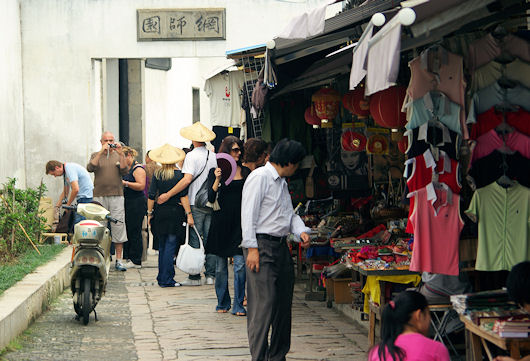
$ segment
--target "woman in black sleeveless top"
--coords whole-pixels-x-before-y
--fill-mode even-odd
[[[127,235],[127,241],[124,245],[124,258],[130,261],[124,264],[124,268],[141,268],[143,248],[142,235],[142,224],[146,211],[146,199],[143,191],[145,187],[146,177],[145,169],[135,159],[138,154],[135,149],[128,147],[124,147],[123,150],[129,169],[128,174],[124,176],[122,181],[124,188],[125,223]]]

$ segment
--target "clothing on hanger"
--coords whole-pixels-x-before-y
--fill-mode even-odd
[[[505,153],[513,153],[513,151],[517,151],[526,158],[530,158],[530,137],[523,134],[515,130],[505,134],[500,134],[494,129],[493,129],[477,138],[477,141],[473,151],[471,163],[490,154],[496,150],[502,151],[508,149],[512,152],[503,151]]]
[[[420,138],[420,128],[429,123],[426,123],[419,127],[405,131],[404,136],[408,136],[408,146],[405,152],[408,159],[421,155],[428,149],[429,149],[435,158],[438,159],[438,154],[442,151],[446,153],[451,159],[459,160],[459,152],[461,141],[461,136],[451,130],[446,128],[446,131],[444,131],[443,124],[440,123],[442,127],[431,127],[431,129],[427,129],[427,138],[423,137],[425,132],[423,130]],[[441,143],[436,141],[438,139],[444,139],[444,132],[449,134],[449,141]]]
[[[450,275],[458,275],[459,271],[458,266],[458,248],[460,233],[464,225],[459,209],[460,201],[460,196],[452,191],[447,185],[440,183],[414,191],[414,210],[410,218],[414,231],[414,247],[410,267],[410,271],[425,272]]]
[[[530,159],[525,157],[518,152],[511,154],[504,154],[496,150],[488,155],[474,161],[468,173],[468,178],[477,189],[485,187],[494,182],[504,175],[526,187],[530,187]],[[505,162],[507,166],[503,166]]]
[[[501,110],[499,111],[493,107],[478,116],[478,121],[472,125],[470,133],[470,138],[475,139],[495,128],[504,122],[513,127],[525,135],[530,136],[530,112],[520,109],[514,112],[509,112]]]
[[[501,78],[503,77],[519,83],[528,88],[530,88],[530,63],[528,63],[519,59],[516,59],[509,63],[503,63],[496,61],[492,61],[476,69],[472,74],[472,80],[470,86],[470,91],[475,92],[497,82]]]
[[[477,189],[474,193],[466,213],[474,222],[478,222],[478,245],[475,269],[481,271],[491,271],[510,270],[514,265],[526,260],[530,259],[530,228],[527,223],[530,216],[530,189],[517,184],[505,189],[495,181],[483,188]]]
[[[503,87],[498,81],[489,86],[474,93],[471,101],[467,119],[467,123],[476,123],[477,116],[485,112],[496,105],[504,103],[522,107],[525,111],[530,111],[530,89],[517,84],[513,87]]]
[[[407,112],[409,122],[405,125],[407,129],[417,128],[429,120],[440,121],[450,129],[458,134],[462,135],[461,125],[459,120],[461,107],[447,98],[442,92],[432,91],[427,93],[421,98],[414,100],[409,108],[411,110]]]
[[[409,63],[411,74],[409,85],[407,89],[407,95],[404,102],[403,111],[405,111],[409,103],[424,96],[428,92],[435,90],[444,94],[453,102],[461,106],[459,118],[464,139],[468,138],[467,128],[465,126],[465,82],[463,74],[463,60],[461,56],[452,53],[446,50],[441,45],[433,48],[427,49]]]
[[[495,31],[471,43],[469,47],[468,55],[466,60],[468,68],[472,74],[477,68],[478,68],[497,58],[502,57],[506,58],[506,55],[513,57],[516,57],[525,61],[530,62],[530,43],[523,39],[507,33],[505,29]]]

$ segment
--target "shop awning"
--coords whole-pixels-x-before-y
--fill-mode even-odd
[[[276,45],[274,53],[274,60],[275,64],[279,65],[302,58],[309,55],[334,48],[344,44],[350,40],[358,38],[362,32],[360,25],[364,23],[371,17],[373,13],[386,11],[397,6],[401,2],[394,0],[374,0],[367,2],[359,7],[347,10],[333,17],[326,20],[323,33],[312,38],[301,40],[291,40],[278,38],[274,39]]]

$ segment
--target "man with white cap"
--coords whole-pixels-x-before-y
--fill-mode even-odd
[[[206,142],[215,139],[216,135],[202,124],[198,122],[190,126],[180,129],[180,135],[192,141],[193,150],[187,154],[184,163],[182,170],[184,177],[169,191],[160,195],[157,202],[161,204],[165,202],[170,198],[176,195],[189,186],[188,193],[193,218],[196,227],[203,239],[204,244],[207,240],[211,221],[212,209],[207,207],[199,207],[197,201],[196,197],[201,187],[207,180],[210,169],[217,168],[217,163],[215,154],[206,149]],[[206,284],[213,285],[214,281],[216,265],[216,255],[206,254],[205,269]],[[189,278],[181,283],[184,286],[201,286],[201,274],[189,275]],[[189,242],[192,247],[198,248],[200,244],[195,232],[190,232],[190,237]]]

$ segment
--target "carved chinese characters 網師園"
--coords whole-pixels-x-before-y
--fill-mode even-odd
[[[139,9],[137,12],[137,31],[138,41],[165,40],[203,40],[225,39],[225,9],[158,9],[154,10],[146,9]]]

